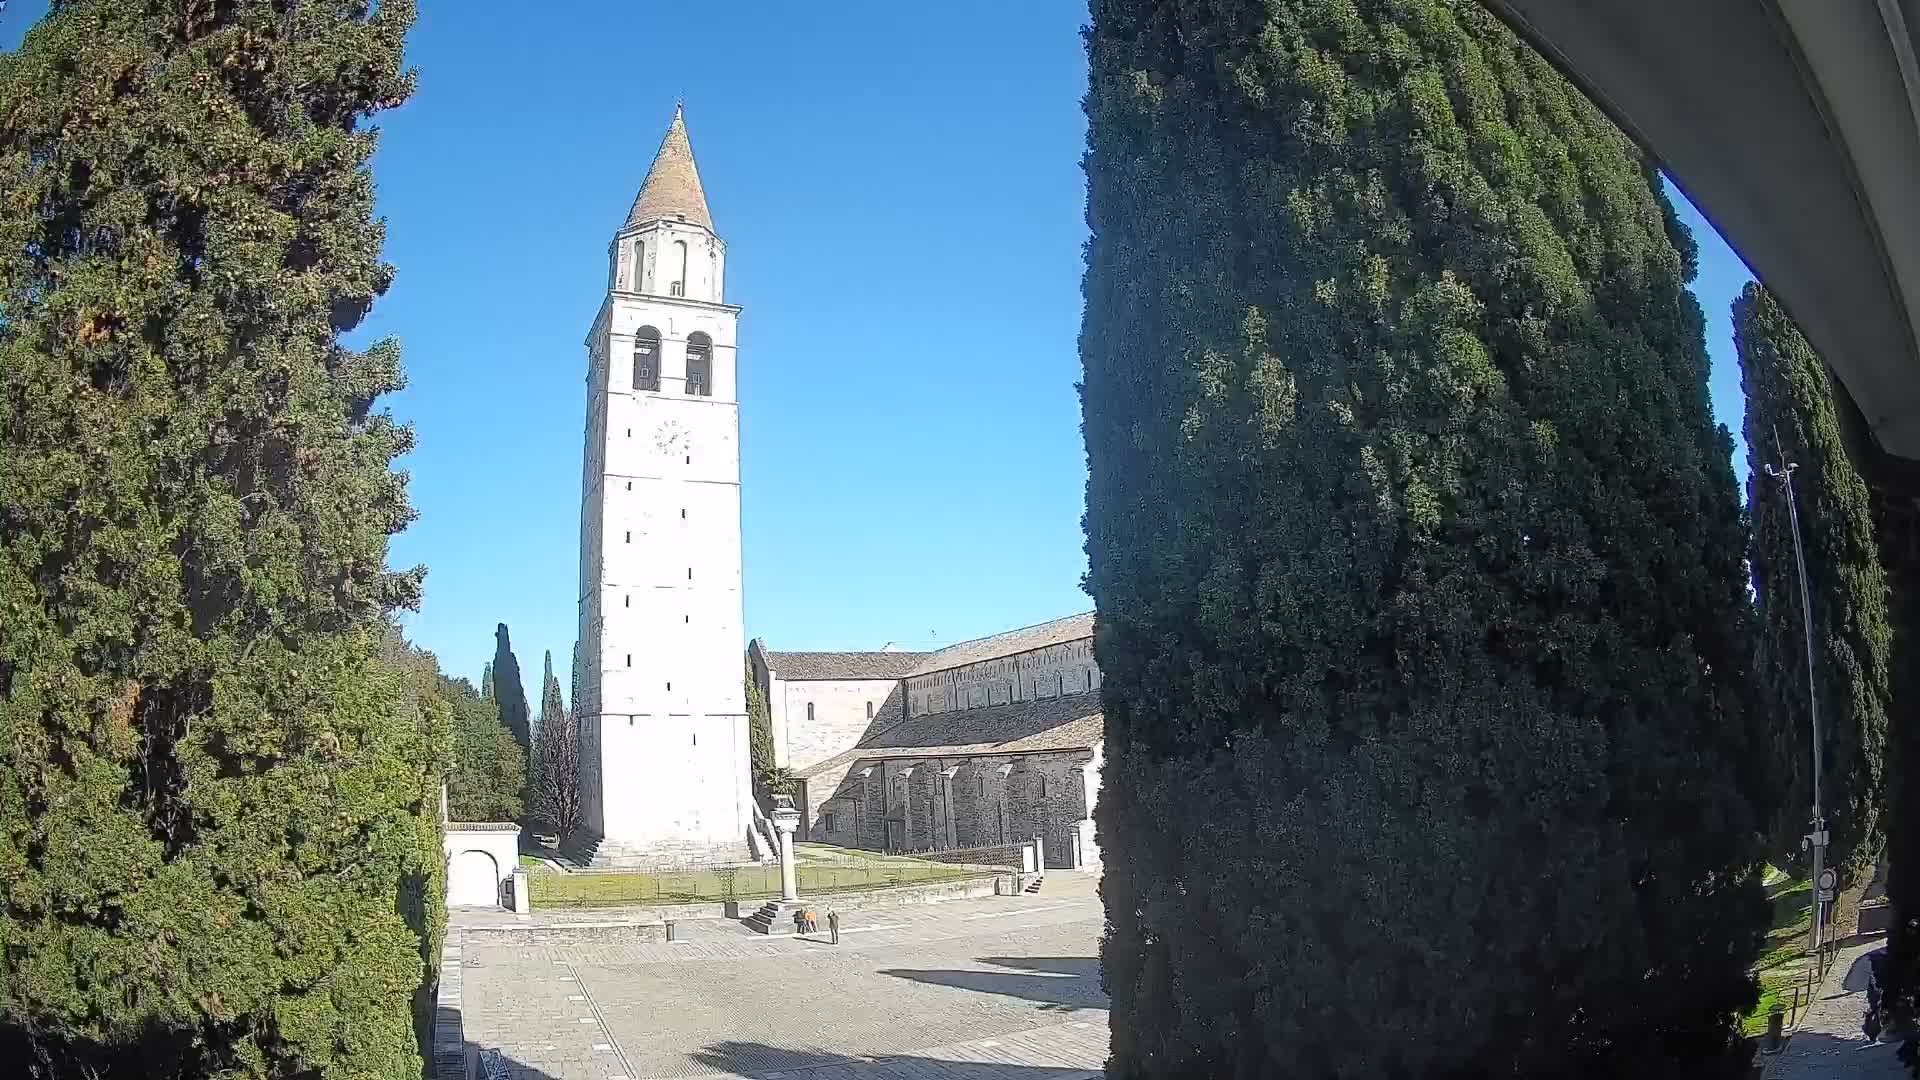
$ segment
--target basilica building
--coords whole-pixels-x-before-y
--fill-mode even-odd
[[[1085,613],[925,652],[782,652],[756,638],[748,650],[753,674],[769,706],[776,761],[799,777],[803,838],[837,845],[886,851],[934,851],[1006,845],[1041,836],[1049,866],[1093,868],[1099,860],[1091,818],[1100,787],[1103,722],[1099,697],[1100,675],[1092,650],[1093,614]]]

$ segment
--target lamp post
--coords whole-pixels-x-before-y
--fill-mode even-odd
[[[1809,953],[1817,964],[1820,959],[1821,930],[1824,919],[1824,905],[1819,891],[1828,837],[1821,806],[1822,743],[1817,702],[1813,629],[1811,617],[1810,592],[1797,514],[1797,503],[1791,478],[1798,464],[1786,461],[1776,427],[1773,431],[1777,454],[1781,460],[1779,468],[1769,463],[1763,467],[1769,476],[1779,481],[1785,493],[1795,553],[1800,596],[1808,683],[1809,710],[1812,738],[1811,831],[1802,844],[1810,850],[1814,896],[1809,942]]]

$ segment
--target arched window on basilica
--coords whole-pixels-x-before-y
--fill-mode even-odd
[[[686,394],[694,396],[712,396],[712,378],[711,339],[706,333],[696,331],[688,336],[686,360]]]
[[[636,331],[634,342],[633,369],[633,388],[637,391],[658,391],[660,384],[660,333],[655,327],[645,326]]]

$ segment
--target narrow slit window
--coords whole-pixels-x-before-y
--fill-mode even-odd
[[[873,719],[874,715],[874,705],[872,701],[868,701],[865,703],[866,717],[869,720]]]
[[[631,667],[632,660],[631,659],[631,654],[626,654],[625,658],[627,667]]]

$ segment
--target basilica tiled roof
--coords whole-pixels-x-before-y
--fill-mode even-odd
[[[921,654],[922,662],[909,674],[918,675],[941,671],[1038,649],[1091,636],[1093,632],[1094,612],[1086,612],[1039,624],[955,644],[931,653]]]
[[[774,677],[791,681],[824,680],[886,680],[899,679],[910,673],[927,654],[914,652],[882,651],[842,652],[767,652],[762,653]]]
[[[1056,697],[918,716],[884,728],[872,727],[856,747],[799,772],[802,778],[811,780],[834,774],[841,776],[860,759],[1026,753],[1090,748],[1103,738],[1103,718],[1099,693],[1079,693]]]
[[[680,109],[676,107],[676,112],[625,223],[628,227],[659,219],[680,220],[699,225],[711,231],[713,227]]]

